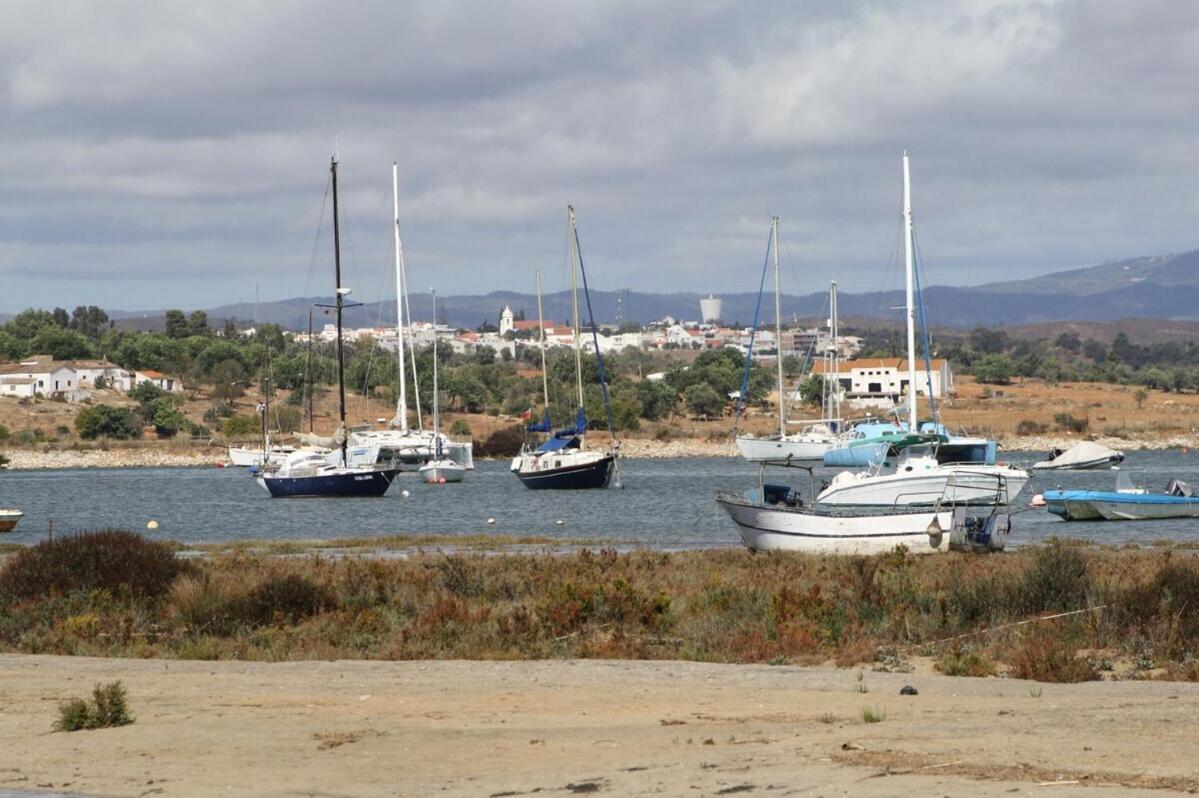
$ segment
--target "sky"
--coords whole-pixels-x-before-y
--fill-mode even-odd
[[[647,291],[754,291],[773,215],[780,216],[786,291],[819,291],[833,278],[848,292],[896,288],[902,152],[912,158],[913,202],[925,284],[968,285],[1199,247],[1199,3],[1163,0],[864,3],[818,0],[800,3],[695,0],[551,2],[247,2],[153,3],[8,0],[0,6],[0,311],[94,303],[111,309],[195,308],[329,292],[332,282],[327,185],[330,156],[339,154],[345,280],[360,298],[387,297],[392,254],[391,163],[398,162],[401,224],[413,291],[432,287],[444,295],[532,289],[534,270],[542,270],[547,291],[565,287],[565,206],[572,202],[592,286]]]

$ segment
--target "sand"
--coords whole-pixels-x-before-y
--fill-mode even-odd
[[[558,661],[540,662],[366,662],[220,663],[4,655],[0,657],[0,790],[43,790],[106,795],[388,795],[826,795],[1155,795],[1199,789],[1199,684],[1112,682],[1037,687],[1019,680],[953,678],[927,674],[889,674],[832,669],[663,662]],[[95,682],[120,678],[127,686],[136,723],[120,728],[70,733],[51,732],[59,700],[87,693]],[[863,723],[861,709],[868,706],[887,713],[880,723]],[[919,696],[900,696],[904,684],[916,686]]]

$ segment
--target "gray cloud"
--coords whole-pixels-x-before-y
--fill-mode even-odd
[[[1199,245],[1192,232],[1199,207],[1199,99],[1192,85],[1199,69],[1199,7],[1189,3],[1060,2],[963,0],[900,5],[861,3],[608,2],[575,4],[430,2],[248,4],[24,3],[0,7],[0,278],[0,308],[93,302],[113,307],[201,306],[251,297],[257,282],[267,298],[327,287],[327,252],[312,257],[330,152],[338,141],[358,290],[373,296],[390,257],[390,162],[400,162],[402,219],[415,285],[434,284],[446,294],[529,287],[536,267],[546,271],[549,288],[562,270],[564,205],[573,201],[595,285],[646,290],[751,290],[770,214],[781,214],[793,282],[810,290],[835,277],[848,291],[889,287],[898,208],[899,153],[912,152],[918,229],[929,283],[966,284]]]

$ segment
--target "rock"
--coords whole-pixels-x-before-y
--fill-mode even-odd
[[[909,695],[913,696],[918,695],[918,690],[914,686],[906,685],[900,689],[900,695]]]

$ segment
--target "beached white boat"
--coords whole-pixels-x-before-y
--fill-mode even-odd
[[[1124,459],[1124,453],[1090,441],[1082,441],[1066,450],[1056,449],[1051,452],[1047,460],[1038,462],[1032,466],[1032,470],[1077,470],[1101,468],[1121,463]]]
[[[717,490],[716,501],[738,528],[743,543],[753,551],[785,550],[829,554],[868,555],[887,552],[901,546],[914,553],[937,553],[952,550],[992,551],[1003,549],[1010,522],[1007,513],[993,512],[986,516],[969,515],[964,507],[938,504],[930,508],[903,508],[877,509],[806,506],[797,492],[788,485],[768,484],[760,471],[758,487],[745,492]],[[797,467],[790,464],[777,463],[773,465]],[[811,481],[811,469],[799,466],[808,472]]]
[[[5,533],[13,531],[24,515],[21,510],[10,508],[0,508],[0,533]]]

